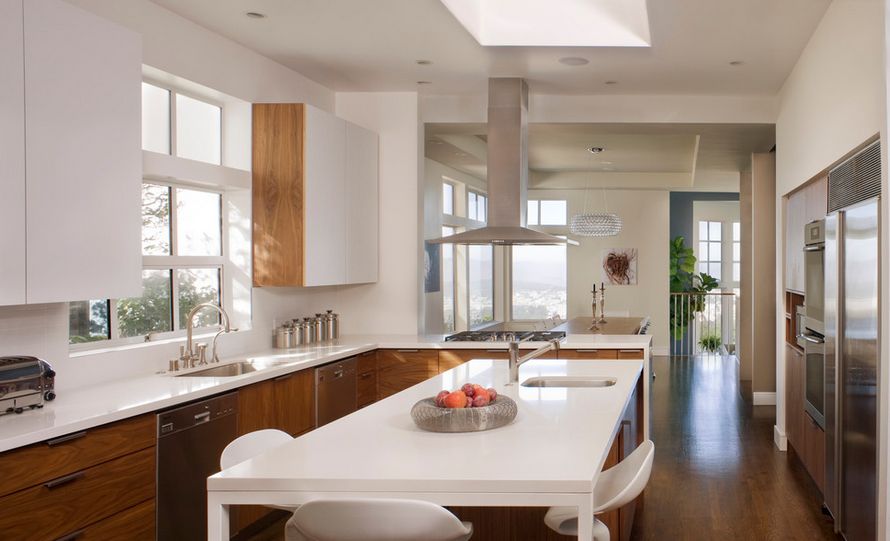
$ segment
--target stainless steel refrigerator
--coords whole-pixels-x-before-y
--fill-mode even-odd
[[[826,506],[835,518],[835,530],[843,534],[848,541],[871,541],[875,539],[877,526],[877,428],[880,291],[880,150],[877,142],[861,154],[870,153],[833,178],[829,175],[829,212],[825,224],[825,287],[824,291],[825,369],[826,490],[825,495]]]

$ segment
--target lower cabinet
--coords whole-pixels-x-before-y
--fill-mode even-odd
[[[403,349],[382,349],[377,352],[377,400],[388,397],[416,384],[423,382],[439,373],[439,350]]]
[[[3,539],[116,539],[155,539],[156,427],[155,416],[150,414],[76,433],[0,454],[0,532]]]
[[[790,445],[820,490],[824,492],[825,476],[825,432],[812,418],[805,410],[805,358],[804,353],[790,345],[786,345],[785,357],[786,363],[786,436]]]
[[[560,349],[557,356],[562,359],[597,360],[643,360],[643,349]]]
[[[377,351],[376,350],[358,354],[357,365],[357,405],[360,409],[376,401],[377,397],[378,372],[377,359]]]
[[[472,359],[507,359],[509,356],[507,350],[503,349],[453,349],[449,350],[440,350],[438,353],[439,357],[439,374],[456,367]]]

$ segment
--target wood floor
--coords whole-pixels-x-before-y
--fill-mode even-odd
[[[655,462],[642,513],[637,514],[632,540],[806,540],[835,539],[830,519],[822,514],[820,494],[800,463],[792,454],[778,451],[772,442],[776,407],[751,405],[741,398],[738,386],[738,365],[733,357],[670,358],[660,357],[653,360],[657,376],[652,385],[652,437],[656,447]]]
[[[652,437],[656,445],[655,466],[646,492],[644,509],[637,514],[632,536],[633,541],[649,540],[670,541],[750,540],[803,541],[835,540],[830,519],[821,513],[821,496],[802,466],[792,454],[778,451],[773,444],[774,406],[752,406],[741,398],[738,386],[737,363],[733,357],[679,358],[656,357],[653,362],[657,375],[652,387]],[[255,539],[282,539],[283,520]]]

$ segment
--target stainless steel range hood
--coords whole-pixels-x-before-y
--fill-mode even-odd
[[[566,239],[533,230],[526,227],[528,170],[528,86],[522,78],[490,78],[489,83],[488,106],[488,165],[488,221],[486,226],[438,239],[430,240],[430,243],[488,245],[558,245],[567,243]]]

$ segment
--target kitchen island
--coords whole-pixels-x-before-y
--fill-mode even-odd
[[[523,507],[576,506],[579,510],[579,539],[592,539],[593,489],[622,426],[622,420],[642,376],[644,364],[639,361],[596,361],[545,359],[530,361],[520,367],[520,383],[528,378],[565,375],[615,378],[614,386],[594,388],[531,388],[508,383],[506,360],[472,360],[268,452],[208,478],[208,539],[229,539],[228,505],[246,504],[300,504],[312,499],[346,497],[391,497],[421,499],[442,505],[480,507]],[[413,424],[409,412],[414,403],[443,389],[455,389],[467,381],[494,388],[517,402],[519,412],[513,424],[491,431],[457,434],[440,434],[421,431]]]

